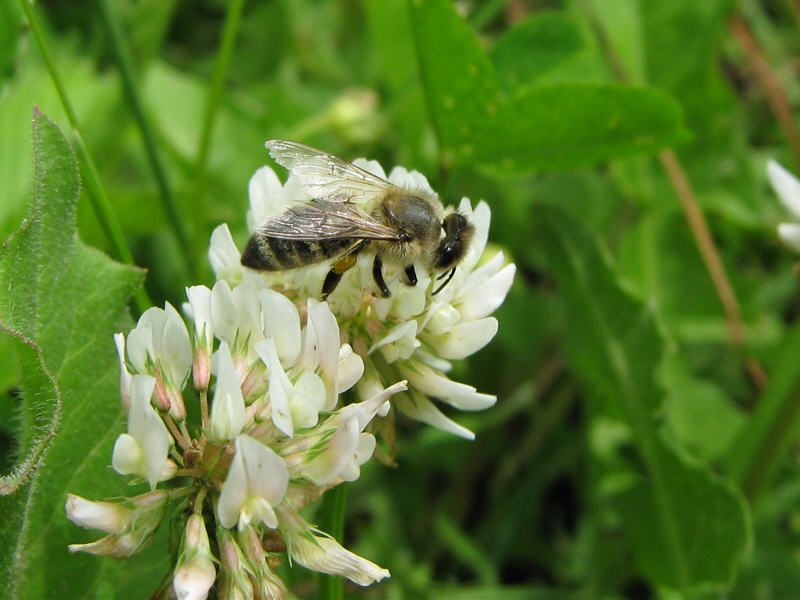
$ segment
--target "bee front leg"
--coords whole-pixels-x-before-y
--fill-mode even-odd
[[[326,276],[322,288],[322,299],[326,300],[329,294],[333,292],[342,278],[343,274],[353,267],[356,264],[358,255],[366,246],[366,242],[360,241],[354,245],[340,258],[333,264],[331,269]]]
[[[372,270],[373,278],[379,289],[383,297],[386,298],[392,296],[384,280],[382,270],[383,262],[377,254],[374,259]]]
[[[418,281],[416,272],[413,264],[406,266],[404,270],[406,276],[408,285],[412,286],[416,286]]]

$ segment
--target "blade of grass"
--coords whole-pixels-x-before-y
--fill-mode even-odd
[[[324,495],[321,511],[320,522],[323,531],[327,533],[343,544],[345,515],[346,511],[346,486],[341,484]],[[341,577],[326,575],[320,575],[320,584],[317,596],[322,600],[343,600],[343,581]]]
[[[28,0],[19,0],[25,13],[48,70],[72,129],[74,143],[81,161],[82,169],[82,179],[94,211],[104,232],[111,244],[115,258],[127,264],[135,264],[122,229],[114,213],[107,195],[99,177],[99,173],[93,158],[83,139],[79,122],[48,45],[35,10]],[[140,288],[134,295],[137,310],[141,313],[153,304],[144,289]]]
[[[234,44],[239,28],[244,0],[232,0],[228,5],[222,35],[205,110],[202,131],[195,163],[196,189],[200,192],[204,187],[205,176],[209,151],[218,109],[232,54]]]
[[[148,161],[156,181],[162,203],[178,242],[189,272],[193,277],[198,274],[194,253],[184,221],[180,216],[175,198],[170,187],[162,159],[158,149],[153,129],[146,115],[135,81],[131,54],[119,23],[111,0],[99,0],[101,16],[110,38],[113,53],[119,69],[126,98],[143,140]]]

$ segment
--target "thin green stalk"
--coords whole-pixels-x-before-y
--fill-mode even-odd
[[[75,145],[83,166],[82,179],[94,211],[104,232],[111,244],[114,257],[127,264],[135,264],[122,229],[115,216],[107,195],[101,183],[98,170],[91,154],[82,137],[80,125],[44,35],[43,30],[33,7],[27,0],[19,0],[33,32],[49,73],[71,126]],[[139,312],[144,312],[152,303],[144,289],[140,288],[134,295],[135,304]]]
[[[346,508],[346,493],[347,489],[343,483],[327,492],[323,498],[321,518],[320,519],[322,530],[334,537],[338,542],[343,543],[344,527]],[[343,581],[341,577],[322,575],[320,579],[319,598],[326,600],[343,600]]]
[[[153,130],[147,118],[134,80],[133,61],[120,25],[116,18],[111,0],[99,0],[102,18],[109,35],[114,55],[122,78],[125,95],[144,142],[147,158],[156,181],[164,208],[175,234],[190,273],[193,275],[197,274],[193,251],[185,224],[180,216],[175,198],[170,187],[162,159],[157,146]]]
[[[197,187],[201,192],[205,181],[205,176],[209,151],[218,109],[232,54],[234,44],[240,24],[244,0],[231,0],[227,7],[226,18],[223,27],[222,36],[214,70],[209,94],[205,109],[203,124],[196,161],[195,175],[197,183]]]

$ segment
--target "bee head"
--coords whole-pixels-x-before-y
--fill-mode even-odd
[[[444,217],[442,223],[443,235],[437,247],[433,257],[433,267],[437,270],[447,270],[453,268],[459,263],[466,253],[474,233],[474,227],[462,213],[454,212]]]

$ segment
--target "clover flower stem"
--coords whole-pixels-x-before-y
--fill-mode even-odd
[[[199,490],[194,500],[193,507],[194,512],[198,514],[202,514],[203,504],[205,500],[208,491],[208,487],[203,486]]]
[[[179,426],[181,432],[184,437],[185,440],[189,441],[191,447],[191,443],[190,441],[192,438],[189,432],[185,421],[182,421]]]
[[[204,432],[208,426],[209,416],[208,399],[208,395],[207,390],[200,391],[200,400],[201,422],[201,428]]]
[[[204,470],[198,467],[193,468],[178,469],[175,473],[176,476],[183,476],[195,478],[201,478],[204,474]]]
[[[183,435],[176,425],[172,416],[167,413],[163,415],[164,421],[177,443],[185,450],[189,450],[191,447],[191,443]]]

